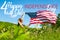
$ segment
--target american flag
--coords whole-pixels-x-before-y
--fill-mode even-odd
[[[26,13],[31,17],[30,20],[30,24],[42,24],[46,22],[50,23],[54,23],[55,25],[56,21],[56,18],[57,20],[56,14],[50,11],[46,10],[41,10],[43,11],[39,11],[32,13],[33,12],[29,13]]]

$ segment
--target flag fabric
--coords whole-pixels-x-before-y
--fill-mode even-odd
[[[31,19],[32,18],[36,18],[37,17],[36,13],[37,15],[37,12],[26,12],[25,14],[29,15]]]
[[[39,21],[41,20],[38,18],[31,18],[30,20],[30,24],[43,24],[43,21]]]
[[[31,18],[30,19],[30,24],[42,24],[46,22],[55,24],[56,22],[56,18],[57,20],[56,14],[50,11],[46,10],[41,10],[43,11],[39,10],[41,11],[27,13]]]
[[[27,14],[30,16],[30,24],[43,24],[43,22],[39,20],[41,19],[37,18],[37,14],[36,16],[37,12],[30,12],[28,13],[24,13]]]
[[[57,20],[56,14],[52,12],[47,10],[42,10],[44,11],[39,11],[37,12],[37,16],[38,18],[43,18],[43,23],[46,18],[46,20],[49,20],[44,22],[47,22],[55,24],[56,22],[56,18]],[[40,20],[41,20],[42,19],[40,19]]]

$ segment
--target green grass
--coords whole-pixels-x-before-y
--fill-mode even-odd
[[[0,22],[0,40],[60,40],[60,28],[59,28],[56,30],[52,30],[52,28],[43,29],[39,28],[40,29],[34,28],[29,28],[25,26],[24,27],[24,28],[19,27],[21,26],[17,26],[17,24],[16,24],[5,22]]]

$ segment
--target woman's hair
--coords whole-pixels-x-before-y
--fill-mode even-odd
[[[20,18],[17,20],[22,23],[24,21]]]

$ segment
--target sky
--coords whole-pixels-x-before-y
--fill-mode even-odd
[[[18,19],[22,16],[18,15],[17,16],[12,18],[10,15],[4,14],[4,10],[1,9],[1,8],[5,1],[8,3],[8,2],[12,2],[12,5],[18,5],[16,4],[21,5],[23,6],[23,11],[26,12],[35,12],[39,10],[43,10],[43,8],[34,8],[36,9],[32,8],[33,9],[24,8],[24,5],[31,4],[42,4],[40,5],[45,4],[57,4],[57,8],[55,13],[56,13],[57,16],[60,11],[60,0],[0,0],[0,21],[9,22],[17,24],[18,23]],[[25,14],[24,18],[23,19],[24,23],[23,21],[23,24],[27,25],[31,22],[28,21],[30,21],[30,17],[29,16]],[[8,10],[9,10],[9,9],[8,8]]]

